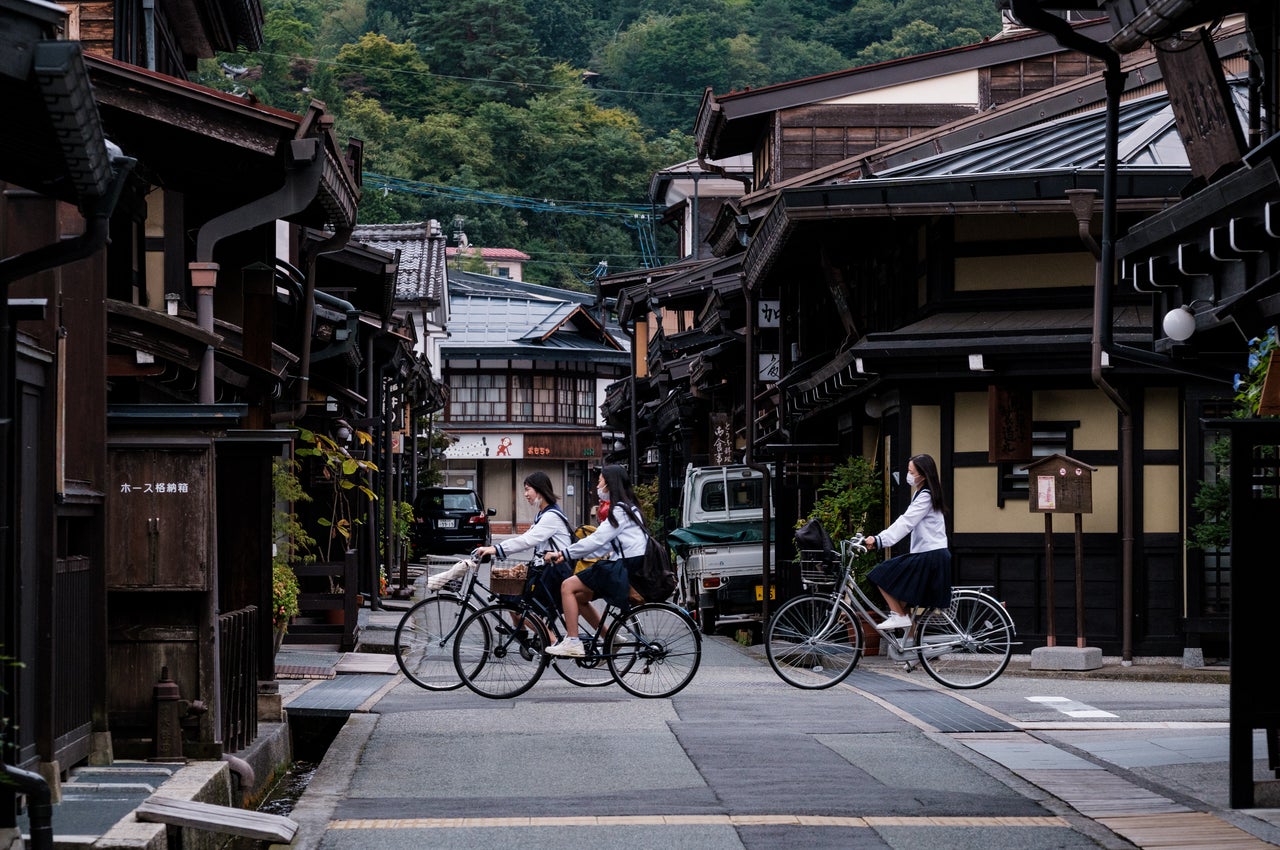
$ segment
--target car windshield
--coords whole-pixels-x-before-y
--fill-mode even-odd
[[[443,508],[446,510],[459,510],[464,511],[473,510],[477,510],[477,505],[475,495],[468,492],[466,493],[445,493],[443,497]]]

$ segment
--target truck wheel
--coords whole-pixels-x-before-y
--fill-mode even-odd
[[[716,635],[716,629],[717,613],[715,607],[701,607],[699,610],[699,622],[703,633],[709,635]]]

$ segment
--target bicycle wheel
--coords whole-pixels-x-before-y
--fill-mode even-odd
[[[597,687],[610,685],[616,681],[605,658],[603,633],[599,635],[579,616],[579,634],[587,651],[587,655],[581,658],[552,656],[550,664],[559,676],[572,684],[582,687]],[[554,637],[557,641],[564,633],[563,614],[553,624]]]
[[[515,697],[525,692],[538,680],[546,666],[548,657],[542,652],[548,642],[545,629],[539,619],[529,616],[517,606],[506,603],[500,603],[479,609],[466,618],[459,628],[454,643],[454,658],[456,672],[466,686],[479,695],[496,699]],[[478,649],[478,658],[470,655],[472,648]]]
[[[998,602],[985,594],[966,594],[956,594],[949,609],[933,609],[917,621],[918,652],[922,664],[930,676],[942,685],[957,689],[977,688],[989,683],[999,676],[1008,665],[1012,650],[1012,632],[1007,615]]]
[[[787,683],[801,689],[827,689],[845,679],[858,663],[862,653],[862,632],[857,615],[846,603],[826,595],[813,594],[797,597],[784,604],[772,617],[765,631],[766,656],[775,673]]]
[[[462,681],[457,674],[453,656],[453,641],[459,624],[466,615],[479,609],[475,604],[455,594],[439,593],[427,597],[410,608],[403,616],[395,631],[394,650],[399,667],[406,677],[416,685],[431,691],[446,691],[462,687]]]
[[[636,696],[646,698],[669,697],[683,689],[692,679],[701,663],[701,637],[696,626],[680,609],[665,602],[639,605],[613,623],[605,639],[606,655],[610,671],[621,687]]]

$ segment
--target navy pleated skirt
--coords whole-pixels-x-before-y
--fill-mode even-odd
[[[951,555],[948,549],[943,548],[917,553],[909,553],[886,560],[872,569],[868,575],[871,582],[909,607],[949,607],[951,596]]]

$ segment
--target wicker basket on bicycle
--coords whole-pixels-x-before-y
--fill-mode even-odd
[[[524,563],[519,563],[512,566],[493,566],[490,571],[489,582],[490,591],[497,595],[503,595],[518,596],[524,594],[528,577],[528,565]]]
[[[841,568],[839,554],[834,552],[820,549],[800,549],[799,554],[800,580],[804,585],[833,586],[839,581]]]

